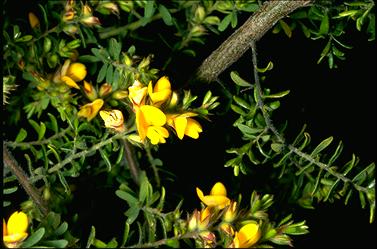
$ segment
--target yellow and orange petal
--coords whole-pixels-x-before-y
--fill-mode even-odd
[[[172,92],[171,89],[171,85],[169,80],[167,76],[162,76],[156,83],[154,87],[152,87],[152,82],[149,83],[148,88],[148,93],[153,105],[159,106],[160,105],[167,101],[170,97]]]
[[[85,105],[81,107],[80,111],[78,112],[78,116],[87,118],[87,121],[91,121],[98,113],[99,111],[102,107],[104,103],[105,102],[101,99],[97,99],[90,103]]]
[[[87,74],[86,68],[84,64],[77,62],[75,63],[70,64],[66,73],[66,75],[73,79],[76,82],[82,81],[86,76]]]

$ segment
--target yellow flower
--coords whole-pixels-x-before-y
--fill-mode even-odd
[[[249,223],[245,225],[237,232],[235,232],[235,234],[231,247],[238,248],[248,248],[255,244],[260,238],[261,237],[261,233],[259,229],[259,225],[255,223]]]
[[[78,111],[78,116],[87,118],[87,120],[88,122],[92,120],[97,114],[102,107],[104,103],[105,102],[101,99],[97,99],[90,103],[85,105],[81,107],[79,113]]]
[[[171,90],[171,85],[169,80],[167,76],[162,76],[157,82],[153,89],[152,88],[152,82],[149,83],[148,88],[148,93],[153,105],[158,106],[159,106],[169,99],[171,95],[172,91]]]
[[[60,80],[62,81],[70,87],[77,88],[75,89],[80,89],[80,88],[77,83],[78,81],[82,81],[86,76],[87,73],[85,65],[81,63],[72,63],[71,65],[71,61],[68,58],[64,63],[60,71]]]
[[[210,207],[217,207],[218,209],[222,209],[229,205],[230,203],[230,199],[226,197],[227,193],[225,186],[220,182],[217,182],[212,188],[210,194],[211,195],[208,195],[204,196],[203,192],[198,188],[196,188],[196,191],[199,198],[203,203]]]
[[[29,12],[28,15],[29,23],[32,29],[33,29],[41,24],[40,23],[40,22],[36,15],[32,12]]]
[[[136,123],[139,136],[143,141],[147,137],[149,138],[152,144],[164,143],[166,142],[165,137],[166,139],[169,135],[168,131],[162,126],[166,124],[166,116],[161,110],[156,107],[148,105],[143,105],[136,109]]]
[[[112,110],[110,111],[100,111],[100,113],[99,113],[101,117],[104,121],[105,123],[105,127],[114,129],[119,132],[121,132],[125,131],[124,120],[122,112],[119,110]]]
[[[147,87],[143,87],[143,86],[139,81],[135,80],[133,84],[133,85],[128,88],[129,92],[129,94],[128,96],[133,105],[134,109],[139,106],[144,105],[146,96],[147,94]]]
[[[87,73],[85,65],[81,63],[76,62],[71,64],[70,65],[67,71],[67,76],[68,76],[74,80],[75,82],[81,81],[85,78]]]
[[[189,112],[182,114],[178,115],[174,114],[170,115],[167,116],[167,122],[169,126],[173,127],[176,131],[177,135],[179,139],[183,139],[184,135],[197,139],[199,137],[199,133],[202,132],[202,128],[200,124],[195,120],[189,117],[196,116],[197,114]]]
[[[17,245],[24,240],[28,235],[27,231],[28,225],[28,218],[26,214],[25,213],[16,211],[9,218],[7,224],[3,218],[3,240],[6,246],[10,248],[14,248],[19,246]]]

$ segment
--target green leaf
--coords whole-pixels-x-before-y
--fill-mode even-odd
[[[39,133],[40,127],[37,122],[31,119],[28,120],[28,121],[33,128],[34,128],[37,133]]]
[[[231,15],[231,27],[234,28],[236,27],[238,22],[237,18],[237,14],[234,10]]]
[[[133,196],[130,194],[126,192],[121,190],[118,190],[115,192],[118,197],[126,201],[129,205],[130,206],[134,206],[138,204],[138,199]]]
[[[281,98],[289,94],[290,92],[290,90],[287,90],[273,94],[265,95],[262,97],[267,98]]]
[[[32,40],[33,36],[31,35],[26,35],[24,36],[23,36],[15,40],[15,42],[27,42],[31,40]]]
[[[40,127],[40,128],[38,132],[38,140],[41,140],[44,136],[46,131],[46,127],[44,123],[42,121]]]
[[[292,31],[290,27],[287,23],[282,20],[279,20],[279,24],[280,24],[284,32],[287,36],[287,37],[291,38],[292,35]]]
[[[233,99],[239,106],[240,106],[248,110],[249,110],[251,106],[243,99],[235,95],[234,94]]]
[[[226,16],[224,18],[220,23],[218,26],[218,30],[222,32],[223,31],[227,28],[231,21],[232,17],[232,13],[231,13]]]
[[[237,124],[237,126],[241,131],[242,133],[249,134],[253,134],[251,135],[257,134],[263,131],[265,129],[261,128],[253,128],[243,124]]]
[[[59,240],[49,240],[43,241],[44,242],[40,244],[50,247],[57,248],[64,248],[68,245],[68,241],[63,239]]]
[[[110,64],[109,63],[106,73],[106,82],[107,82],[111,84],[113,83],[113,73],[114,69],[112,65]]]
[[[63,222],[54,232],[55,235],[58,236],[62,235],[63,234],[67,231],[68,227],[68,223],[67,222]]]
[[[103,159],[107,167],[107,171],[110,172],[112,167],[111,163],[107,155],[104,150],[99,149],[101,150],[99,150],[101,156]]]
[[[93,63],[101,61],[101,59],[95,56],[91,55],[83,55],[79,57],[79,61],[85,63]]]
[[[272,70],[273,68],[273,62],[272,64],[271,60],[265,68],[257,68],[257,71],[261,73],[263,73],[269,70]]]
[[[121,43],[117,42],[117,40],[113,38],[111,38],[109,42],[109,52],[111,57],[115,60],[119,60],[119,58],[121,51]]]
[[[52,113],[47,113],[49,117],[51,122],[51,126],[50,128],[56,133],[57,133],[59,129],[58,127],[57,120],[54,115],[50,114]]]
[[[127,222],[127,223],[132,224],[137,218],[139,214],[140,210],[140,208],[136,206],[131,206],[125,213],[126,216],[128,217]]]
[[[93,226],[91,226],[91,229],[88,239],[86,246],[86,248],[90,248],[90,247],[93,243],[95,238],[96,232],[95,227]]]
[[[29,248],[33,246],[39,242],[41,240],[45,233],[45,228],[43,227],[41,227],[32,234],[22,243],[21,247],[25,248]]]
[[[323,17],[320,25],[319,34],[322,35],[328,34],[329,30],[329,18],[326,12]]]
[[[16,192],[18,188],[17,186],[9,188],[4,188],[3,190],[3,194],[10,194]]]
[[[15,140],[15,142],[21,142],[25,139],[27,135],[27,131],[25,129],[21,128]]]
[[[104,63],[101,68],[98,74],[97,79],[97,83],[99,83],[103,81],[105,79],[107,71],[108,64]]]
[[[163,20],[165,24],[169,26],[173,25],[172,18],[172,17],[169,11],[164,5],[160,4],[159,7],[159,13],[160,13]]]
[[[155,10],[154,5],[154,1],[147,1],[146,5],[144,9],[144,18],[148,19],[151,18]]]
[[[125,221],[125,225],[123,235],[122,243],[120,247],[123,248],[125,245],[127,241],[129,235],[130,227],[130,223],[126,222]]]
[[[235,83],[240,86],[247,87],[252,87],[252,84],[251,84],[245,80],[240,77],[236,71],[232,71],[230,74],[230,76],[234,83]]]
[[[324,140],[312,151],[311,156],[314,157],[320,152],[330,145],[333,140],[333,138],[331,135],[330,137]]]

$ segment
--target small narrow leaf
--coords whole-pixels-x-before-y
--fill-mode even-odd
[[[25,129],[21,128],[15,140],[15,142],[21,142],[25,139],[27,135],[27,131]]]
[[[227,28],[230,23],[232,18],[232,14],[231,13],[226,16],[224,18],[220,23],[218,26],[218,30],[222,32],[223,31]]]
[[[96,232],[95,227],[93,226],[91,226],[91,229],[88,239],[86,246],[86,248],[90,248],[90,247],[93,243],[95,238]]]
[[[292,35],[292,31],[290,27],[287,23],[282,20],[279,20],[279,24],[280,24],[284,32],[287,36],[287,37],[291,38]]]
[[[121,190],[118,190],[115,192],[118,197],[126,201],[129,205],[130,206],[134,206],[138,204],[138,199],[133,196],[130,194],[126,192]]]
[[[322,19],[320,26],[319,34],[321,35],[325,35],[328,34],[329,30],[329,18],[327,14],[328,13],[325,13]]]
[[[107,71],[108,64],[104,63],[106,64],[103,64],[98,74],[97,79],[97,83],[99,83],[103,81],[105,79]]]
[[[246,87],[250,87],[253,85],[251,84],[245,80],[240,77],[236,71],[232,71],[230,74],[230,76],[234,83],[235,83],[240,86]]]
[[[169,26],[173,25],[172,18],[172,17],[169,11],[164,5],[160,4],[159,7],[159,13],[160,13],[163,20],[165,24]]]

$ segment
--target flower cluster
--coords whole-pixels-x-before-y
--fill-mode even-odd
[[[3,218],[3,241],[5,245],[9,248],[17,248],[23,240],[25,240],[28,235],[27,231],[28,225],[28,218],[26,214],[22,212],[17,212],[16,210],[9,218],[7,224]]]
[[[243,220],[242,223],[235,221],[240,220],[238,207],[236,202],[228,198],[226,188],[221,182],[217,182],[212,188],[209,195],[204,195],[201,189],[195,188],[199,199],[206,205],[201,211],[195,210],[188,221],[188,231],[197,231],[204,247],[215,247],[217,239],[213,230],[215,228],[214,224],[220,221],[217,227],[219,228],[222,237],[228,238],[230,239],[225,239],[227,247],[234,248],[247,248],[251,247],[257,243],[261,236],[261,232],[259,224],[253,220]],[[234,229],[241,224],[239,230]]]
[[[195,120],[191,117],[197,116],[197,114],[192,112],[176,113],[168,113],[169,107],[175,106],[177,102],[177,95],[171,89],[171,85],[168,77],[164,76],[158,80],[154,86],[149,82],[148,86],[143,85],[142,83],[136,80],[133,85],[128,88],[129,94],[128,96],[132,104],[132,108],[135,113],[137,130],[141,142],[148,138],[152,144],[166,143],[166,138],[169,138],[169,132],[166,128],[166,126],[172,127],[175,131],[179,139],[183,139],[185,135],[195,139],[199,138],[199,133],[202,132],[202,126]]]

